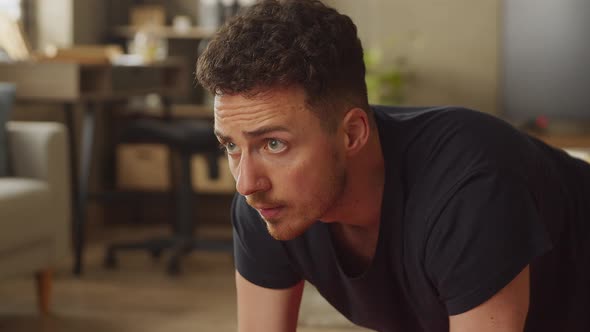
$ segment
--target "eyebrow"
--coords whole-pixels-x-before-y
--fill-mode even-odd
[[[286,127],[280,126],[269,126],[267,127],[262,127],[252,131],[243,131],[242,133],[246,136],[250,138],[254,138],[257,137],[273,132],[290,132]],[[214,133],[220,140],[225,141],[230,141],[232,140],[230,136],[226,136],[221,132],[219,130],[215,129]]]

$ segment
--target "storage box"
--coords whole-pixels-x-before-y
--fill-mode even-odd
[[[160,144],[119,144],[116,153],[117,163],[116,167],[117,173],[117,187],[119,190],[146,191],[166,191],[170,190],[169,162],[170,154],[168,147]]]
[[[159,144],[120,144],[117,148],[117,190],[146,191],[168,191],[172,188],[170,180],[170,151],[167,146]],[[235,189],[235,183],[229,169],[227,159],[221,156],[218,161],[219,171],[219,177],[215,179],[210,179],[208,164],[205,155],[194,155],[191,161],[192,188],[195,192],[208,193],[233,193]]]
[[[219,172],[219,176],[216,180],[209,177],[209,170],[206,157],[202,155],[195,155],[192,159],[192,185],[194,190],[198,192],[209,193],[233,193],[235,190],[235,182],[229,168],[227,159],[224,157],[220,157],[218,161]]]
[[[144,25],[157,26],[164,26],[166,23],[166,13],[164,7],[159,5],[136,5],[131,8],[130,13],[130,22],[132,26],[140,27]]]

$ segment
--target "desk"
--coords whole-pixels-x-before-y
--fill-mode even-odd
[[[528,132],[533,136],[541,140],[550,145],[560,148],[590,148],[590,134],[542,134],[532,133]]]
[[[166,112],[170,110],[170,98],[182,96],[188,91],[186,62],[179,58],[170,58],[164,61],[149,64],[124,66],[104,64],[84,64],[60,62],[40,62],[0,63],[0,81],[14,82],[17,86],[17,101],[41,103],[55,103],[63,105],[66,125],[69,131],[70,161],[72,172],[72,226],[74,246],[74,274],[81,275],[83,268],[83,257],[85,242],[85,222],[86,204],[88,197],[88,185],[94,141],[95,121],[96,112],[107,102],[120,101],[130,97],[154,93],[162,95]],[[75,106],[81,106],[84,112],[82,122],[80,147],[76,145],[74,115]]]
[[[531,135],[550,145],[564,150],[570,154],[578,158],[590,163],[590,133],[586,134],[563,134],[545,133],[527,132]]]

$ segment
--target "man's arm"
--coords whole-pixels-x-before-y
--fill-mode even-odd
[[[238,332],[245,332],[271,331],[276,332],[296,332],[300,304],[304,286],[304,280],[289,288],[285,289],[272,289],[261,287],[250,282],[243,277],[236,271],[235,275],[236,279],[238,314]]]
[[[450,316],[449,320],[450,324],[450,332],[465,332],[469,331],[488,332],[523,332],[529,306],[530,284],[529,267],[527,266],[507,285],[501,290],[488,300],[480,305],[464,313],[456,315]]]

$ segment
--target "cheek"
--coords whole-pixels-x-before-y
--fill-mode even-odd
[[[299,196],[313,194],[322,191],[322,187],[326,186],[326,181],[330,176],[331,167],[326,164],[326,160],[310,158],[306,158],[306,159],[283,169],[272,178],[275,189],[279,187],[283,190],[285,190],[292,194]]]

